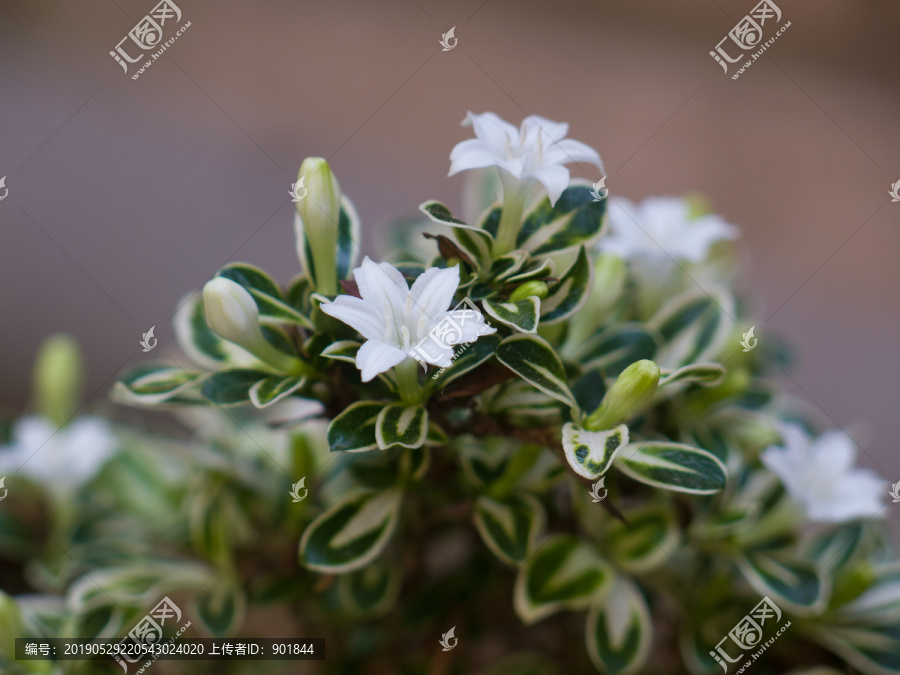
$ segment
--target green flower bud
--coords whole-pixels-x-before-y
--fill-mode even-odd
[[[338,182],[326,160],[317,156],[305,159],[299,170],[298,180],[305,178],[306,195],[296,202],[297,216],[295,220],[295,232],[298,256],[305,268],[316,291],[330,297],[338,294],[337,266],[337,244],[342,195]],[[307,260],[306,244],[313,259]]]
[[[841,571],[834,583],[834,588],[829,605],[830,609],[839,607],[854,600],[871,587],[877,578],[869,562],[865,561],[859,561]]]
[[[649,360],[640,360],[627,367],[606,393],[600,405],[585,421],[583,426],[590,431],[599,431],[613,428],[650,403],[656,391],[660,376],[660,370],[657,364]]]
[[[276,349],[264,337],[260,328],[258,308],[255,301],[248,291],[235,282],[224,277],[215,277],[204,286],[203,291],[204,311],[208,327],[226,340],[242,347],[262,360],[283,372],[299,372],[302,368],[302,362]]]
[[[531,296],[536,296],[541,299],[547,298],[549,290],[547,284],[542,281],[532,280],[524,283],[519,286],[513,291],[509,297],[509,302],[514,303]]]
[[[82,373],[82,360],[78,346],[74,339],[66,335],[54,335],[44,341],[38,351],[33,377],[33,384],[37,408],[39,412],[60,427],[68,421],[76,411],[81,400]]]

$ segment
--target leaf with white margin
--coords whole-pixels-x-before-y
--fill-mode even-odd
[[[250,400],[256,408],[264,408],[285,399],[303,386],[306,382],[306,376],[286,376],[274,375],[261,380],[253,385],[249,392]]]
[[[900,561],[877,566],[871,571],[875,579],[864,592],[854,599],[836,610],[835,614],[842,621],[847,621],[853,623],[871,623],[900,624]]]
[[[317,518],[307,527],[300,541],[300,562],[309,569],[327,574],[341,574],[360,569],[371,563],[383,550],[396,528],[403,494],[400,488],[394,487],[384,491],[366,491],[346,496]]]
[[[485,544],[500,560],[510,565],[516,566],[523,563],[532,550],[535,539],[543,530],[546,518],[543,508],[537,499],[525,492],[520,495],[514,495],[501,501],[492,499],[485,495],[479,496],[474,505],[473,517],[476,528]]]
[[[613,675],[631,675],[642,671],[648,658],[652,640],[653,627],[648,606],[641,592],[633,581],[623,576],[617,576],[613,582],[610,590],[603,599],[592,606],[586,621],[586,640],[587,650],[593,664],[602,673]]]
[[[788,560],[775,557],[766,553],[752,553],[739,557],[736,564],[745,578],[755,590],[761,594],[772,598],[779,606],[799,614],[810,615],[820,613],[825,607],[831,592],[830,578],[812,562],[803,560]]]
[[[375,430],[376,443],[381,451],[396,445],[406,448],[417,448],[422,446],[425,442],[428,429],[428,414],[423,406],[407,406],[398,403],[385,406],[378,415]]]
[[[569,389],[566,374],[561,360],[548,342],[539,336],[528,334],[515,334],[503,340],[497,348],[496,357],[500,362],[536,388],[548,395],[573,407],[577,407],[574,396]]]
[[[715,386],[721,383],[726,373],[726,368],[719,363],[711,362],[689,364],[673,371],[666,371],[660,379],[658,387],[661,388],[667,385],[678,383],[692,383],[704,386]]]
[[[714,289],[710,291],[690,291],[677,296],[664,305],[648,323],[649,328],[657,330],[664,340],[655,360],[662,368],[675,369],[693,363],[709,361],[717,357],[722,351],[734,332],[735,303],[733,295],[725,289]]]
[[[220,269],[217,275],[228,279],[242,286],[254,299],[258,307],[260,324],[295,324],[311,330],[315,328],[310,319],[299,312],[287,302],[281,289],[278,285],[266,272],[259,268],[245,263],[231,263]]]
[[[629,436],[626,424],[621,424],[613,429],[602,431],[589,431],[573,423],[568,423],[563,427],[562,436],[562,443],[565,456],[570,466],[578,475],[591,480],[598,478],[607,472],[620,447],[627,444]]]
[[[118,402],[131,405],[143,405],[152,406],[167,402],[184,403],[191,401],[202,402],[199,383],[203,374],[196,371],[186,371],[181,368],[157,364],[142,364],[129,372],[122,380],[115,383],[113,390],[113,398]]]
[[[634,574],[645,574],[661,567],[670,561],[681,540],[681,536],[674,512],[670,507],[656,503],[651,503],[637,509],[631,509],[628,513],[628,524],[614,519],[609,521],[604,537],[604,550],[617,567]]]
[[[827,649],[838,655],[854,667],[867,675],[900,675],[900,622],[893,625],[814,628],[811,634],[813,639]]]
[[[583,245],[579,251],[576,259],[554,285],[550,287],[549,294],[544,300],[541,307],[542,312],[541,321],[545,324],[553,324],[568,318],[583,306],[589,295],[592,286],[593,272],[593,267]]]
[[[714,455],[706,450],[679,443],[656,441],[644,441],[630,444],[621,450],[616,458],[616,466],[624,473],[635,480],[651,486],[683,493],[699,495],[713,494],[720,491],[726,486],[727,472],[725,465]]]
[[[327,431],[327,439],[331,451],[362,452],[378,448],[376,436],[376,424],[380,413],[385,405],[383,402],[367,401],[358,401],[349,406],[330,422]]]
[[[358,341],[350,340],[341,340],[335,342],[323,349],[320,355],[331,359],[347,362],[356,365],[356,355],[361,345]]]
[[[373,618],[382,615],[391,609],[395,602],[400,588],[400,577],[383,564],[375,563],[353,573],[340,576],[336,583],[338,597],[343,608],[355,615]]]
[[[614,573],[612,567],[602,559],[591,545],[576,536],[563,534],[553,536],[536,550],[526,561],[519,571],[514,590],[514,608],[524,623],[531,624],[561,610],[583,610],[600,597],[609,589]]]
[[[536,296],[530,296],[514,303],[494,301],[486,299],[482,302],[484,309],[487,314],[501,323],[524,333],[536,333],[540,316],[541,300]]]

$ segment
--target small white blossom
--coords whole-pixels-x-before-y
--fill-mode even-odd
[[[478,336],[492,334],[496,330],[485,324],[482,315],[466,309],[447,311],[460,282],[458,265],[448,268],[430,268],[420,275],[410,289],[402,274],[388,263],[377,264],[366,257],[361,266],[353,271],[362,298],[341,294],[334,301],[321,306],[322,311],[356,329],[366,340],[357,353],[356,364],[364,381],[368,381],[410,357],[409,353],[443,321],[451,320],[461,329],[442,335],[443,345],[455,345],[475,340]],[[447,366],[453,353],[449,346],[434,352],[433,357],[421,356],[422,360],[434,365]]]
[[[610,199],[609,217],[610,233],[599,242],[601,249],[635,262],[670,266],[672,261],[695,263],[703,262],[708,256],[710,247],[718,241],[734,239],[739,235],[739,229],[716,214],[690,218],[690,206],[684,199],[673,197],[651,197],[636,205],[626,198],[614,197]]]
[[[568,185],[570,174],[564,165],[573,162],[584,162],[592,164],[603,170],[601,159],[596,151],[584,143],[565,138],[568,132],[568,124],[553,121],[534,115],[524,118],[519,130],[493,113],[474,114],[469,112],[462,125],[473,125],[476,137],[458,143],[450,153],[451,165],[448,176],[462,171],[493,166],[499,167],[523,184],[539,182],[546,188],[551,204],[555,204],[561,194]]]
[[[814,521],[838,523],[860,518],[866,519],[877,514],[882,505],[882,496],[888,483],[871,470],[853,467],[857,452],[855,444],[842,432],[835,430],[829,431],[812,441],[801,427],[794,425],[784,425],[782,432],[784,447],[770,447],[761,454],[762,463],[777,475],[793,499],[803,506],[809,519]]]
[[[10,471],[28,476],[36,481],[56,490],[64,490],[76,487],[90,480],[116,450],[117,440],[107,422],[95,417],[80,417],[61,429],[42,416],[30,416],[19,419],[13,426],[12,443],[0,447],[0,473]]]

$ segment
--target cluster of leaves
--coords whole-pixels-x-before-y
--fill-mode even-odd
[[[36,546],[35,538],[4,514],[0,531],[51,593],[65,593],[65,603],[19,602],[20,635],[117,635],[163,594],[185,594],[206,635],[239,635],[249,608],[291,607],[299,630],[335,637],[327,668],[422,673],[441,633],[456,624],[467,672],[486,654],[471,645],[516,614],[523,624],[557,624],[555,645],[531,644],[546,656],[503,662],[490,672],[502,675],[554,672],[553,662],[610,673],[671,672],[675,660],[691,673],[718,673],[714,646],[765,595],[790,615],[792,626],[766,653],[768,673],[846,663],[868,674],[900,673],[900,569],[880,527],[854,523],[806,533],[779,483],[759,462],[759,453],[778,439],[777,422],[789,420],[814,428],[816,422],[765,379],[766,347],[744,354],[738,344],[738,302],[725,283],[701,289],[673,284],[666,299],[649,313],[626,266],[595,251],[604,233],[606,201],[595,201],[588,185],[574,182],[552,207],[546,196],[529,204],[513,252],[494,255],[501,205],[491,204],[469,225],[437,201],[422,204],[438,252],[427,267],[461,266],[456,302],[471,299],[498,331],[472,342],[447,368],[418,375],[418,399],[410,401],[395,370],[364,383],[354,362],[362,341],[356,331],[322,312],[313,252],[302,238],[299,247],[307,271],[283,288],[263,270],[244,263],[229,264],[217,274],[243,287],[255,301],[267,345],[299,365],[286,373],[211,331],[200,295],[192,296],[176,317],[179,342],[197,369],[166,363],[141,365],[116,384],[115,398],[130,405],[182,410],[196,437],[176,442],[133,432],[128,449],[108,464],[55,535],[76,547]],[[360,226],[346,198],[339,215],[335,271],[345,294],[359,295],[351,277]],[[409,258],[396,267],[411,284],[427,266]],[[304,475],[309,498],[293,504],[288,496],[290,484]],[[471,551],[466,533],[476,531],[485,548]],[[300,404],[306,405],[306,419],[283,422]],[[395,616],[400,635],[372,618]],[[608,494],[599,502],[594,495],[601,479]],[[532,631],[510,651],[536,640]]]

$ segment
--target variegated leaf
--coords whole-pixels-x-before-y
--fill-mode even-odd
[[[511,496],[501,501],[482,495],[475,502],[473,516],[476,528],[485,544],[501,561],[514,566],[523,563],[533,548],[534,539],[543,531],[545,519],[543,507],[532,495],[524,494]]]
[[[389,404],[382,409],[377,418],[375,430],[376,443],[381,451],[396,445],[407,448],[419,448],[425,443],[428,427],[428,414],[423,406],[406,406],[402,404]]]
[[[641,672],[646,664],[652,642],[653,626],[648,606],[640,590],[630,579],[620,575],[616,577],[610,590],[603,599],[592,606],[586,621],[586,641],[588,653],[595,667],[602,673],[613,675],[630,675]]]
[[[376,424],[380,413],[386,404],[381,402],[367,401],[359,401],[350,405],[330,422],[327,432],[327,438],[331,451],[361,452],[378,448],[376,436]]]
[[[546,394],[573,407],[577,407],[574,397],[569,389],[564,368],[558,356],[547,341],[536,335],[517,334],[504,339],[495,351],[498,360],[533,386]]]
[[[536,296],[531,296],[516,302],[507,302],[493,301],[485,299],[482,304],[486,313],[501,323],[524,333],[536,333],[540,316],[541,300]]]
[[[738,558],[738,566],[745,578],[757,592],[770,597],[781,607],[797,613],[807,615],[819,613],[825,607],[831,592],[830,578],[813,563],[803,560],[791,560],[764,553],[751,553]]]
[[[565,456],[570,466],[578,475],[591,480],[598,478],[607,472],[619,448],[628,443],[628,429],[626,425],[622,424],[613,429],[602,431],[589,431],[572,423],[568,423],[563,427],[562,436],[562,443]]]
[[[550,288],[548,297],[543,300],[541,306],[541,322],[549,325],[563,320],[569,317],[581,308],[588,297],[591,287],[593,272],[591,263],[584,246],[581,246],[575,260],[554,285]]]
[[[658,441],[644,441],[630,444],[620,451],[616,459],[616,466],[627,475],[635,480],[658,488],[697,495],[713,494],[722,490],[725,486],[727,478],[726,466],[716,457],[707,451],[684,444]]]

